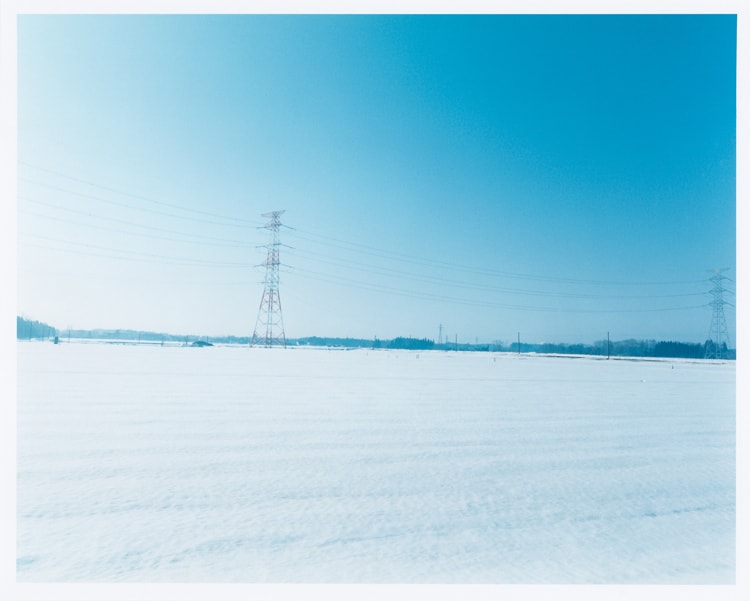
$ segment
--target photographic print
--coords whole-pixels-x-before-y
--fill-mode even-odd
[[[340,585],[480,585],[516,588],[537,585],[719,585],[731,591],[739,581],[737,557],[737,83],[738,15],[707,10],[653,13],[465,12],[434,10],[221,10],[200,6],[175,13],[19,10],[15,15],[17,141],[13,165],[15,232],[15,417],[13,581],[20,595],[34,585],[127,584]]]

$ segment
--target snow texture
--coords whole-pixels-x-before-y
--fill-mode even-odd
[[[735,580],[735,366],[733,362],[613,360],[476,353],[303,349],[197,348],[71,343],[26,343],[18,344],[18,416],[17,577],[20,582],[129,582],[426,583],[733,584]]]

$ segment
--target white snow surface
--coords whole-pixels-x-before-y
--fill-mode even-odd
[[[734,362],[614,360],[478,353],[220,347],[200,348],[62,343],[18,343],[17,581],[22,582],[165,582],[609,584],[733,584],[735,580],[735,367]]]

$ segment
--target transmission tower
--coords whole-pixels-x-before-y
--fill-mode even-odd
[[[727,269],[716,269],[713,276],[708,280],[713,283],[713,287],[710,292],[712,296],[712,301],[708,304],[712,309],[712,319],[705,351],[705,358],[723,359],[727,357],[729,345],[729,339],[727,326],[724,311],[724,305],[729,303],[723,299],[724,289],[723,282],[729,278],[721,274]]]
[[[279,293],[279,248],[281,244],[279,238],[279,231],[281,224],[280,217],[284,210],[261,214],[270,221],[262,227],[270,232],[270,239],[268,244],[264,246],[267,250],[265,269],[264,289],[251,342],[251,346],[261,345],[266,347],[279,346],[286,347],[281,304]]]

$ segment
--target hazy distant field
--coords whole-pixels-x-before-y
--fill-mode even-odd
[[[20,581],[137,581],[578,583],[734,583],[735,574],[735,365],[730,363],[613,360],[463,353],[303,349],[195,348],[39,343],[18,343],[18,525],[17,574]]]

